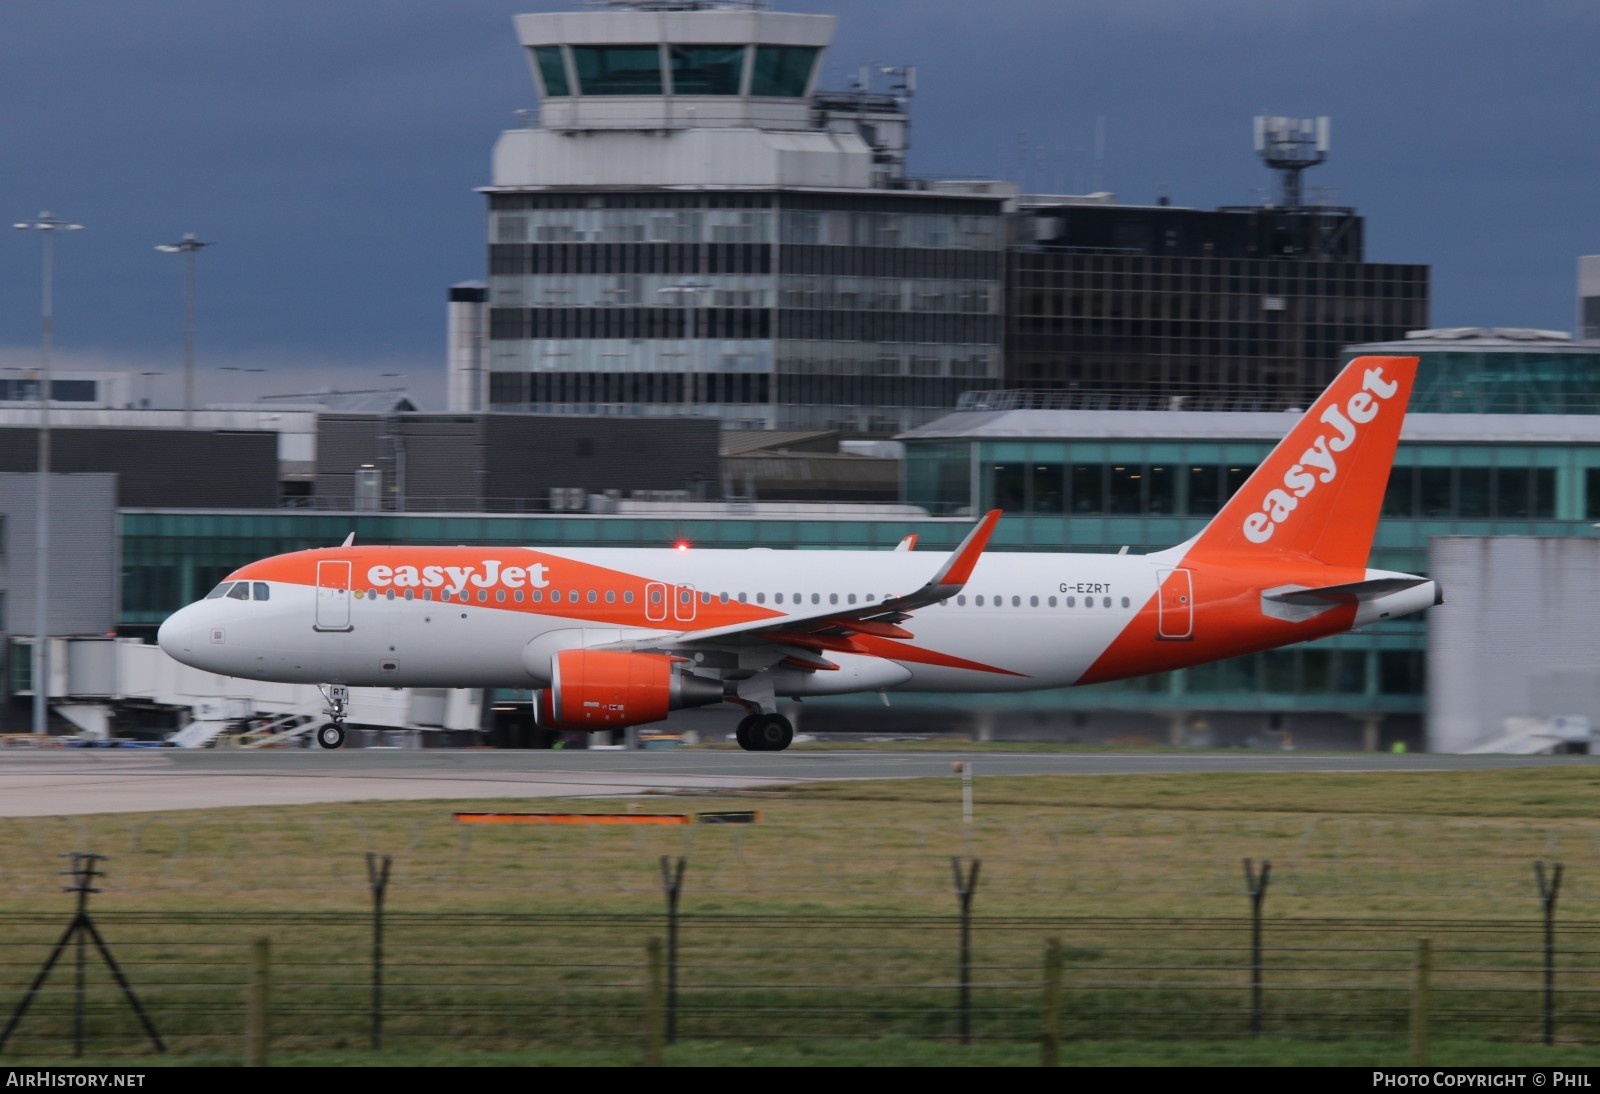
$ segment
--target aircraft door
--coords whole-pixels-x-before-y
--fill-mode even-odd
[[[654,622],[666,621],[667,613],[667,587],[661,582],[651,582],[646,585],[645,592],[645,616],[647,621]]]
[[[1158,638],[1164,640],[1193,640],[1194,634],[1193,593],[1191,572],[1185,569],[1158,570],[1159,591],[1158,600]]]
[[[318,562],[314,629],[321,631],[352,631],[350,611],[352,576],[352,562],[327,560]]]
[[[694,586],[685,584],[674,586],[674,620],[681,622],[689,622],[694,620],[696,616],[697,593]]]

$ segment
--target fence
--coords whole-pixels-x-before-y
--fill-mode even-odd
[[[1430,940],[1426,1012],[1432,1037],[1521,1042],[1600,1040],[1600,923],[1554,921],[1553,887],[1541,915],[1505,920],[1277,917],[1251,914],[1272,901],[1262,870],[1240,894],[1237,916],[1010,916],[985,914],[976,861],[957,861],[949,915],[819,914],[777,907],[757,915],[673,910],[693,901],[693,867],[661,861],[668,896],[659,913],[412,912],[355,906],[343,912],[105,912],[93,920],[168,1051],[193,1055],[237,1053],[247,1023],[253,944],[270,940],[271,1044],[276,1051],[433,1047],[466,1052],[544,1045],[638,1044],[650,1026],[651,1001],[666,1005],[665,1039],[757,1042],[874,1039],[1039,1043],[1048,1015],[1056,1015],[1053,1042],[1069,1057],[1074,1039],[1245,1039],[1255,1033],[1309,1040],[1400,1037],[1416,1004],[1418,940]],[[1,1058],[69,1058],[84,1040],[96,1056],[147,1053],[152,1041],[126,995],[92,953],[78,974],[70,952],[15,1024]],[[0,1007],[11,1017],[69,917],[63,913],[0,913]],[[666,937],[664,979],[646,955]]]

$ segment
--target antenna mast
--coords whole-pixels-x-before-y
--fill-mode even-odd
[[[1313,119],[1295,119],[1283,117],[1256,116],[1254,120],[1254,134],[1255,150],[1270,167],[1280,173],[1282,207],[1292,209],[1302,207],[1302,172],[1325,161],[1329,150],[1330,120],[1326,115]]]

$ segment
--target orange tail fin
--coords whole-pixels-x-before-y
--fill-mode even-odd
[[[1370,356],[1353,359],[1192,544],[1186,558],[1286,555],[1310,558],[1328,565],[1363,567],[1367,563],[1419,358]]]

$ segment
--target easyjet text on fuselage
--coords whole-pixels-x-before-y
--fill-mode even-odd
[[[488,559],[479,564],[459,566],[437,565],[373,565],[366,574],[369,585],[374,588],[435,588],[446,587],[459,591],[471,586],[484,589],[500,586],[511,589],[548,587],[550,583],[547,579],[548,567],[541,563],[525,566],[507,565],[500,560]]]

